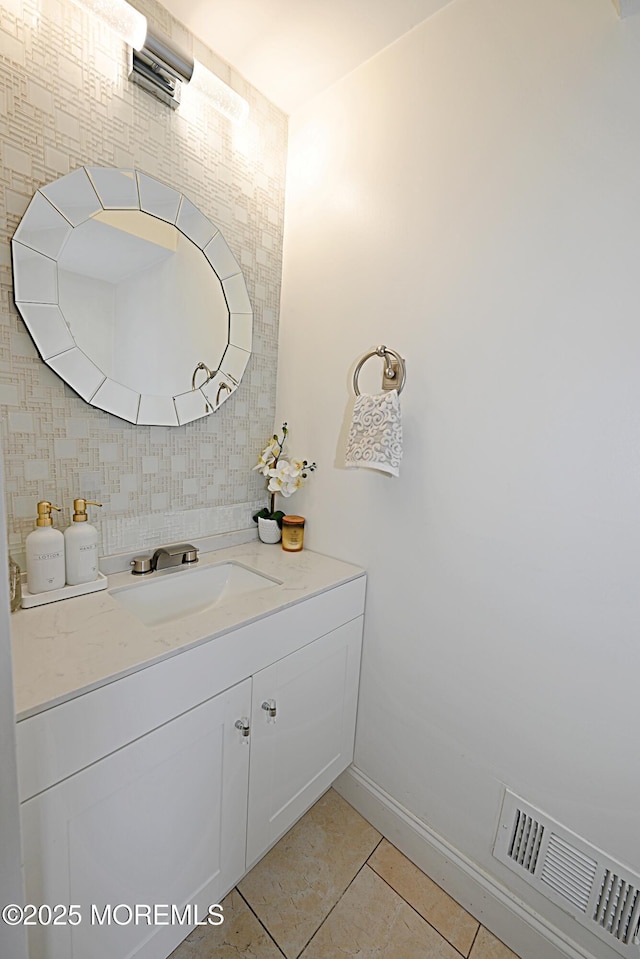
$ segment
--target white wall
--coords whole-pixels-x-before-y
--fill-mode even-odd
[[[294,506],[307,516],[307,546],[363,564],[370,573],[356,763],[370,778],[477,864],[601,956],[603,947],[499,865],[491,855],[503,783],[634,870],[640,870],[637,742],[640,502],[638,258],[640,247],[640,18],[621,21],[608,0],[457,0],[291,118],[277,417],[289,420],[292,452],[318,460],[319,468]],[[383,342],[407,357],[408,375],[403,401],[405,452],[400,479],[340,468],[352,369],[362,353]],[[381,361],[368,362],[379,382]]]
[[[24,897],[17,776],[11,646],[10,642],[8,573],[6,552],[3,548],[0,552],[0,767],[1,771],[0,780],[0,906],[24,903]],[[0,920],[0,956],[10,956],[14,959],[26,959],[27,951],[24,926],[12,926]],[[0,530],[5,529],[5,509],[2,458],[0,449]]]

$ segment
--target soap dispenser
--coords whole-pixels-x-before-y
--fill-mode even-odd
[[[66,581],[68,585],[78,585],[95,581],[99,574],[97,554],[98,530],[88,522],[86,509],[87,505],[101,506],[102,504],[77,497],[74,501],[73,523],[65,530],[64,537],[65,549]]]
[[[65,560],[64,556],[65,546],[62,532],[54,528],[51,513],[51,509],[60,510],[60,508],[47,501],[42,501],[37,504],[38,515],[35,530],[28,534],[25,544],[27,563],[27,586],[30,593],[39,593],[64,587],[65,583]]]

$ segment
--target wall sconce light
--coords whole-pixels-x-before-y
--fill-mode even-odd
[[[180,105],[182,83],[190,84],[207,97],[218,111],[235,123],[242,123],[248,115],[249,109],[248,103],[219,78],[213,74],[169,38],[149,26],[146,17],[124,0],[72,0],[76,5],[93,15],[131,47],[131,68],[129,78],[174,108]]]

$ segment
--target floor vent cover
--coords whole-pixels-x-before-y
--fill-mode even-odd
[[[622,955],[638,957],[640,940],[640,878],[568,829],[506,790],[503,802],[502,812],[493,852],[495,857],[519,875],[546,897],[568,912],[581,924]]]

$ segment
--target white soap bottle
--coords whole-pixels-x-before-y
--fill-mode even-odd
[[[77,497],[74,501],[73,523],[64,531],[66,575],[66,581],[68,585],[78,585],[95,581],[99,574],[97,554],[98,532],[94,526],[88,523],[86,509],[87,505],[101,506],[102,504]]]
[[[30,593],[40,593],[65,587],[65,550],[64,537],[61,531],[53,528],[51,509],[59,510],[61,509],[47,501],[42,501],[37,504],[38,516],[35,530],[28,534],[25,542],[27,565],[27,586]]]

